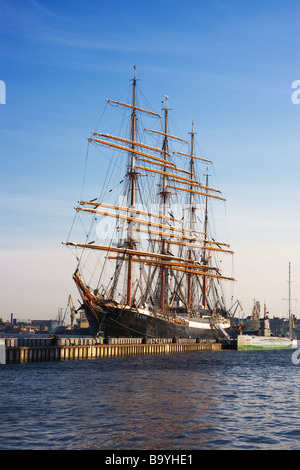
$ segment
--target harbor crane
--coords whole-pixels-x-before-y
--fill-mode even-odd
[[[71,295],[69,295],[67,305],[63,314],[63,308],[60,308],[59,310],[58,317],[58,321],[61,326],[63,326],[65,323],[66,313],[67,315],[68,309],[70,313],[70,318],[71,326],[73,326],[75,318],[76,318],[77,312],[76,308],[74,306]]]

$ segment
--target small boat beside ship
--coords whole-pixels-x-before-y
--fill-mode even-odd
[[[270,323],[266,309],[266,304],[264,307],[264,314],[263,318],[259,318],[260,308],[260,304],[258,301],[254,301],[254,305],[251,317],[246,321],[237,338],[237,350],[259,350],[282,349],[289,349],[297,347],[297,342],[291,337],[277,336],[271,334]]]
[[[244,335],[242,334],[237,337],[237,350],[256,350],[279,349],[289,349],[294,347],[293,342],[288,338],[282,337],[266,336],[248,335]]]

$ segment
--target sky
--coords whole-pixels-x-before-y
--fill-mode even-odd
[[[129,86],[135,64],[142,89],[151,104],[160,102],[167,93],[174,121],[183,134],[187,135],[194,120],[197,139],[208,158],[213,161],[218,183],[225,197],[228,234],[234,254],[234,299],[240,299],[245,317],[251,313],[254,299],[266,304],[271,316],[288,316],[288,267],[291,262],[292,311],[299,319],[300,281],[300,192],[299,187],[300,125],[300,46],[300,0],[270,0],[266,2],[239,0],[129,0],[59,0],[0,0],[0,318],[9,319],[12,312],[17,319],[47,319],[56,317],[60,308],[65,308],[70,293],[76,303],[79,297],[72,280],[76,262],[62,243],[67,238],[80,194],[86,154],[86,138],[98,123],[107,98],[113,98]]]

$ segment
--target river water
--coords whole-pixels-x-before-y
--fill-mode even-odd
[[[150,356],[143,356],[71,361],[0,365],[0,450],[32,450],[161,450],[165,449],[192,450],[216,449],[229,450],[285,450],[300,449],[299,385],[300,379],[300,366],[292,362],[292,350],[238,352],[237,351],[203,352]]]

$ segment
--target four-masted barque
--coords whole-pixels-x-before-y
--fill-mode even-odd
[[[124,174],[118,186],[119,193],[108,189],[109,176],[103,182],[103,190],[100,197],[79,201],[75,217],[91,217],[93,229],[86,229],[85,239],[79,244],[69,240],[65,244],[75,252],[78,264],[73,277],[82,298],[82,304],[89,322],[91,333],[119,337],[186,338],[213,339],[225,335],[230,325],[222,289],[223,282],[235,280],[221,273],[217,257],[233,253],[228,244],[221,242],[210,236],[211,223],[209,209],[210,202],[224,201],[217,189],[210,187],[208,168],[213,162],[194,154],[195,133],[192,125],[190,142],[169,133],[169,121],[168,96],[163,103],[162,115],[141,107],[138,102],[136,69],[135,66],[129,103],[115,100],[107,100],[107,105],[127,113],[128,126],[125,135],[116,135],[94,131],[88,139],[88,145],[92,144],[101,149],[101,157],[109,159],[111,174],[116,174],[121,167]],[[95,253],[97,259],[93,268],[84,273],[85,263],[83,253]],[[144,127],[143,119],[157,120],[159,126],[155,129]],[[111,200],[112,193],[116,195],[117,202]],[[199,165],[201,178],[196,174]],[[180,146],[173,151],[173,144]]]

